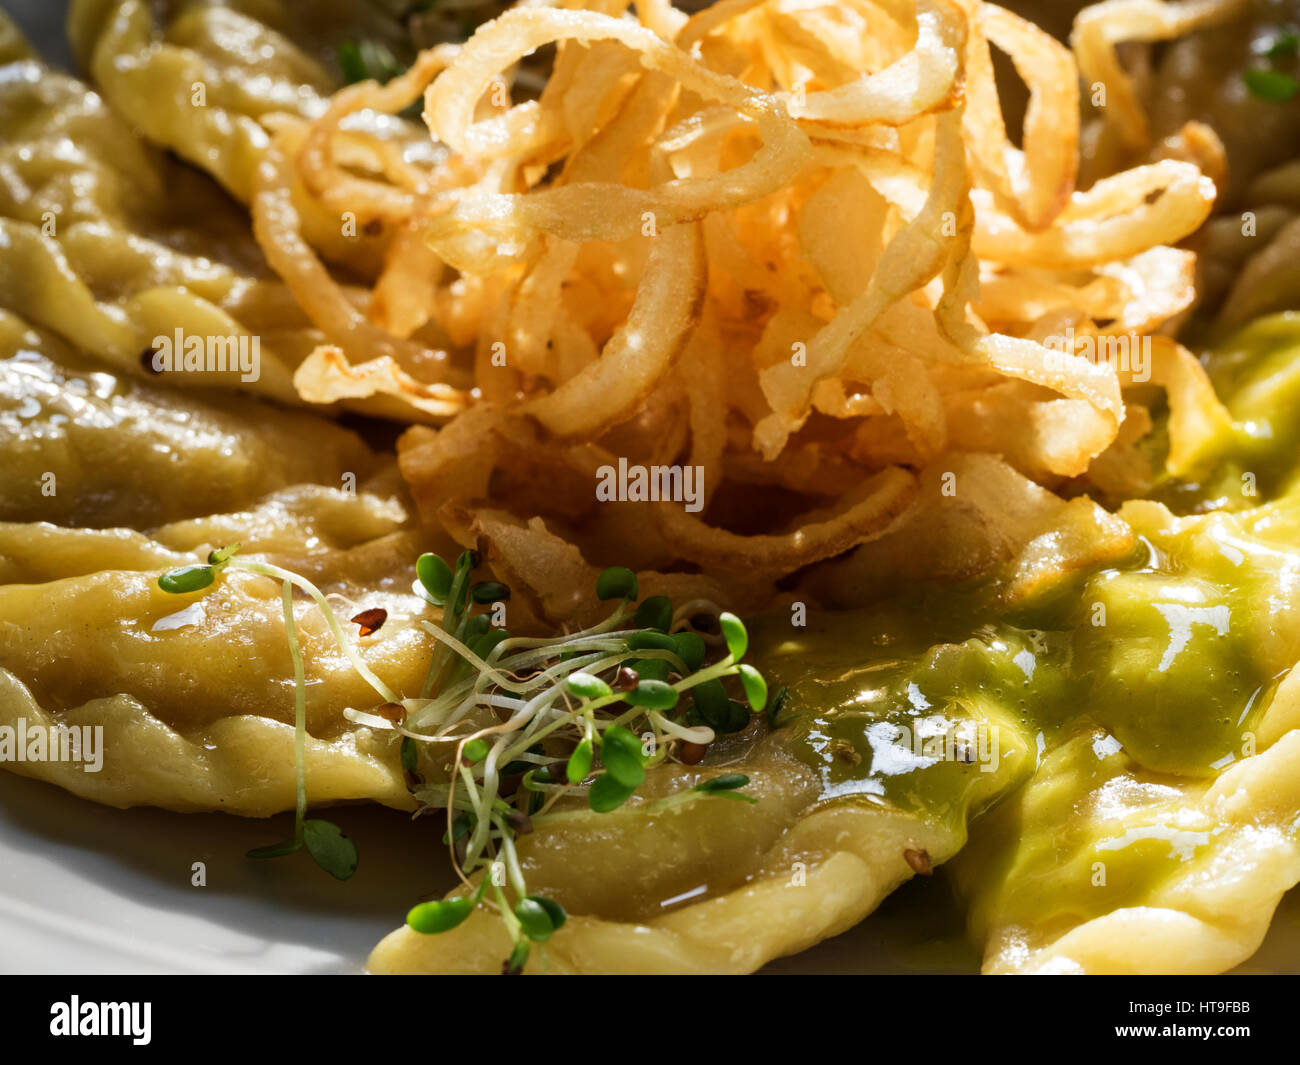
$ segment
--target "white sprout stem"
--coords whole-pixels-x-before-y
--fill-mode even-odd
[[[574,786],[566,782],[562,785],[546,789],[549,795],[537,813],[529,816],[535,826],[540,818],[547,816],[554,805],[563,797],[573,790]]]
[[[480,671],[475,678],[464,680],[435,699],[426,701],[415,716],[421,726],[433,718],[443,729],[459,721],[476,705],[493,705],[514,709],[522,707],[524,703],[507,701],[507,697],[483,695],[483,690],[489,682],[490,676],[501,677],[495,667],[502,664],[502,649],[516,641],[505,640],[491,651],[487,660],[481,660],[492,669]],[[629,652],[610,636],[597,641],[588,654],[562,661],[523,682],[497,684],[508,690],[523,694],[540,687],[549,691],[548,685],[561,677],[601,661],[601,652],[616,652],[615,657],[600,669],[629,657]],[[527,641],[541,645],[541,649],[512,656],[505,671],[512,672],[517,668],[553,658],[557,652],[588,641],[589,637],[583,635],[557,643],[538,640]],[[456,708],[447,713],[447,708],[453,704]]]
[[[471,868],[489,841],[491,804],[479,788],[471,770],[461,759],[459,750],[457,754],[459,773],[474,803],[475,824],[466,845],[465,865]]]
[[[487,822],[480,801],[477,787],[472,774],[464,763],[458,761],[459,776],[463,780],[475,819],[474,829],[466,840],[465,856],[462,863],[456,863],[466,870],[471,870],[486,838],[480,838],[480,828]],[[449,810],[455,808],[454,776],[453,785],[448,802]],[[450,838],[450,819],[449,821],[449,840]]]
[[[501,832],[502,855],[511,884],[519,898],[523,898],[527,893],[525,880],[511,833],[507,831],[507,827],[503,823],[499,825]]]
[[[306,592],[316,603],[321,610],[336,642],[354,668],[386,702],[400,702],[399,696],[378,677],[346,638],[335,614],[325,597],[313,583],[289,571],[268,563],[260,563],[231,559],[227,564],[233,567],[268,576],[290,583]]]
[[[563,678],[589,666],[597,675],[634,657],[663,659],[685,671],[686,666],[676,654],[660,648],[626,649],[625,639],[638,629],[604,635],[619,620],[617,613],[600,625],[559,642],[542,639],[507,639],[492,649],[487,659],[478,656],[457,637],[426,621],[420,624],[435,639],[473,666],[477,674],[427,703],[417,715],[419,724],[435,719],[441,732],[457,724],[474,706],[487,705],[513,711],[507,721],[474,735],[499,734],[481,768],[482,780],[463,761],[458,767],[471,795],[471,804],[478,817],[466,849],[466,864],[472,864],[492,839],[491,820],[480,815],[495,802],[499,783],[497,767],[526,754],[530,746],[573,721],[573,711],[566,708],[547,721],[554,711],[554,703],[564,695]],[[661,734],[703,744],[713,740],[712,729],[683,727],[641,707],[632,707],[613,722],[591,722],[593,728],[626,722],[644,713]],[[586,644],[587,654],[560,661],[524,681],[511,681],[505,674]],[[673,688],[682,692],[702,682],[736,672],[731,656],[678,682]],[[490,684],[520,693],[542,688],[526,702],[482,691]],[[616,693],[590,703],[583,709],[598,709],[622,698]],[[454,788],[448,793],[448,809],[455,809]],[[519,648],[520,654],[506,655],[512,648]],[[453,740],[443,732],[436,739]]]
[[[521,707],[525,704],[520,700],[507,697],[475,692],[468,696],[440,721],[434,721],[440,731],[432,738],[437,740],[446,738],[446,730],[457,724],[476,706],[484,706],[514,710]],[[422,723],[424,718],[431,715],[421,714]]]
[[[511,934],[512,940],[517,943],[520,939],[522,934],[522,926],[508,904],[505,895],[500,886],[493,882],[492,887],[500,908],[501,914]],[[490,871],[484,875],[490,876]]]
[[[696,614],[710,614],[717,618],[723,612],[723,608],[713,601],[705,598],[697,598],[679,604],[674,611],[673,617],[674,623],[685,618],[688,618]]]
[[[389,731],[396,731],[398,727],[392,722],[380,716],[357,710],[351,707],[344,707],[343,716],[348,720],[366,727]]]
[[[478,670],[479,677],[506,690],[526,690],[536,686],[536,678],[531,678],[533,683],[521,685],[517,682],[512,682],[494,666],[477,655],[458,639],[441,628],[428,622],[420,622],[421,626],[438,641],[445,644]]]
[[[441,680],[449,664],[443,646],[439,646],[434,649],[426,675],[421,687],[421,697],[430,697],[436,683]],[[433,626],[427,622],[422,622],[423,627],[439,640],[444,636],[461,646],[453,633],[446,628],[450,599],[443,607],[443,615],[439,626]],[[456,626],[458,631],[464,626],[469,616],[468,602],[457,620]],[[452,668],[454,673],[456,665],[453,659]],[[467,647],[463,654],[469,655]]]
[[[563,640],[557,641],[553,638],[541,637],[512,637],[502,642],[501,646],[509,649],[518,648],[548,648],[563,647],[569,643],[593,636],[610,633],[616,625],[632,614],[624,602],[606,619],[588,628],[568,635]]]
[[[551,709],[552,704],[564,694],[563,684],[555,684],[535,696],[519,711],[502,725],[503,731],[524,733],[517,741],[512,751],[522,751],[570,720],[570,712],[566,710],[563,716],[549,725],[538,728],[527,728],[540,720],[540,715]],[[625,651],[592,663],[595,672],[602,672],[620,663],[629,656]],[[617,692],[608,697],[593,701],[592,706],[620,700]],[[568,667],[578,660],[571,660],[561,664]],[[632,708],[640,713],[642,708]]]
[[[724,659],[677,682],[672,686],[681,693],[710,680],[732,675],[737,672],[737,664],[732,655],[728,654]]]
[[[287,638],[293,663],[295,683],[295,739],[296,795],[295,839],[300,845],[304,837],[304,823],[307,804],[305,773],[306,707],[305,676],[304,663],[293,612],[292,593],[293,587],[291,581],[285,580],[282,589],[282,601]]]
[[[538,711],[547,707],[563,694],[563,685],[556,684],[542,690],[502,725],[502,731],[517,731],[534,718]],[[591,664],[597,673],[605,670],[622,661],[626,656],[626,652],[600,659]],[[571,665],[574,660],[560,664],[567,667]]]
[[[503,662],[500,649],[513,641],[506,639],[491,651],[487,660],[477,659],[484,667],[476,678],[463,680],[443,694],[441,700],[472,686],[479,689],[491,682],[505,690],[522,695],[542,685],[557,672],[571,671],[577,668],[576,658],[559,663],[552,669],[541,672],[524,680],[508,680],[505,675],[514,674],[519,670],[554,658],[563,651],[580,649],[594,655],[623,650],[621,643],[612,637],[603,637],[554,643],[543,649],[521,653],[510,657],[508,664]],[[446,630],[430,629],[435,638],[441,639]],[[582,660],[590,662],[596,659],[588,657]],[[578,649],[577,644],[589,644]]]
[[[562,694],[557,687],[546,694],[550,697],[540,706],[525,727],[519,730],[520,734],[513,746],[508,749],[506,757],[509,762],[526,754],[529,748],[572,721],[571,711],[567,708],[557,711],[553,705]],[[543,715],[556,715],[547,723],[542,726]]]
[[[657,711],[651,710],[648,714],[650,721],[662,732],[688,742],[706,745],[712,742],[715,737],[713,730],[706,726],[697,727],[683,726],[666,718]]]
[[[685,662],[676,652],[661,648],[643,648],[631,652],[630,657],[637,659],[657,659],[667,661],[680,676],[687,676],[690,672]]]

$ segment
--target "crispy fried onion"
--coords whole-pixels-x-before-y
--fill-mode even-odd
[[[402,78],[343,89],[320,118],[278,131],[259,171],[256,223],[271,260],[328,341],[299,370],[298,386],[312,401],[360,402],[442,428],[413,427],[400,444],[400,464],[423,516],[469,546],[486,535],[497,545],[493,563],[534,593],[533,613],[556,622],[580,609],[561,602],[590,566],[626,562],[703,587],[710,579],[749,591],[893,535],[937,462],[987,452],[1044,492],[1100,469],[1107,485],[1122,483],[1115,465],[1153,425],[1145,399],[1153,383],[1169,393],[1170,472],[1190,469],[1223,416],[1196,360],[1165,339],[1154,341],[1148,376],[1107,356],[1121,340],[1138,345],[1187,309],[1195,298],[1194,254],[1174,247],[1204,222],[1215,200],[1213,145],[1189,129],[1184,149],[1076,188],[1081,151],[1078,74],[1107,79],[1112,121],[1136,131],[1137,101],[1114,53],[1116,41],[1162,39],[1226,16],[1228,0],[1112,0],[1080,16],[1073,52],[1014,14],[976,0],[724,0],[687,19],[668,4],[604,0],[587,10],[529,3],[485,24],[460,49],[425,53]],[[382,256],[371,293],[337,283],[303,236],[304,200],[317,212],[348,212],[382,230]],[[360,120],[371,110],[392,113],[421,91],[434,149],[422,155],[369,136]],[[1006,53],[1029,92],[1020,147],[1007,134],[991,50]],[[552,80],[535,98],[516,91],[512,75],[521,58],[554,44]],[[553,586],[533,567],[555,566]]]
[[[1115,131],[1127,146],[1134,149],[1147,148],[1149,140],[1149,126],[1132,80],[1123,68],[1117,53],[1117,45],[1126,42],[1150,43],[1170,40],[1195,30],[1227,21],[1240,13],[1250,0],[1182,0],[1176,3],[1163,0],[1109,0],[1084,9],[1077,17],[1072,35],[1072,44],[1083,79],[1101,93],[1098,109],[1104,122]]]

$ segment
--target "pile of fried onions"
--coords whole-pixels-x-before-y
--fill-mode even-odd
[[[254,227],[271,263],[328,341],[302,364],[294,381],[310,402],[379,400],[385,413],[417,423],[399,441],[401,467],[424,516],[531,590],[538,614],[552,623],[574,615],[567,592],[597,565],[625,563],[678,590],[759,602],[792,573],[874,541],[924,501],[921,474],[959,453],[996,454],[1029,489],[1079,492],[1096,460],[1147,432],[1153,391],[1169,406],[1170,472],[1194,460],[1197,431],[1223,416],[1194,358],[1167,338],[1154,346],[1149,386],[1134,366],[1142,340],[1175,319],[1194,301],[1194,254],[1176,247],[1209,216],[1217,190],[1204,167],[1173,150],[1080,189],[1080,70],[1109,79],[1116,120],[1133,139],[1145,129],[1114,49],[1118,42],[1179,34],[1224,17],[1233,0],[1110,0],[1080,15],[1074,53],[1014,13],[976,0],[724,0],[690,18],[663,1],[590,0],[590,7],[522,5],[480,28],[466,44],[429,50],[399,78],[345,87],[315,122],[281,124],[258,170]],[[304,195],[388,240],[384,268],[368,291],[339,283],[303,238],[294,199]],[[626,469],[698,471],[693,497],[597,499],[596,484],[621,462]],[[416,156],[349,123],[359,111],[396,113],[420,98],[436,150]],[[1020,147],[1007,137],[991,50],[1006,53],[1029,92]],[[521,58],[554,44],[553,74],[537,98],[516,98],[511,77]],[[1212,160],[1214,135],[1189,126],[1183,138]]]

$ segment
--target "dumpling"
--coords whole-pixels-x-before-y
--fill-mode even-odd
[[[102,726],[104,765],[90,774],[80,764],[6,759],[7,766],[112,805],[152,804],[175,809],[220,809],[261,816],[294,805],[293,673],[284,636],[278,582],[249,574],[229,574],[210,596],[172,596],[158,590],[158,574],[237,540],[248,554],[287,565],[345,601],[388,610],[391,620],[361,653],[396,682],[416,683],[429,640],[413,620],[426,609],[401,580],[426,538],[415,530],[392,459],[382,463],[352,431],[307,414],[219,396],[187,397],[88,365],[57,340],[0,311],[0,440],[10,458],[0,475],[0,699],[0,727]],[[392,744],[345,720],[341,711],[365,697],[351,666],[338,652],[318,613],[304,605],[299,625],[308,660],[310,745],[305,767],[312,802],[366,798],[402,807],[411,805]]]
[[[120,525],[139,528],[246,507],[275,489],[312,482],[340,489],[371,476],[379,460],[354,433],[314,416],[223,393],[181,393],[107,368],[73,351],[55,336],[26,326],[18,317],[0,309],[0,445],[7,459],[0,471],[0,520],[49,522],[94,527]]]
[[[148,377],[175,388],[218,387],[261,395],[289,405],[304,405],[292,375],[325,338],[266,265],[245,212],[210,179],[164,156],[88,86],[37,61],[15,43],[0,84],[0,304],[126,375]],[[315,246],[363,277],[377,272],[390,236],[354,231],[302,193],[292,198]],[[348,407],[382,413],[393,409],[381,400],[353,398]],[[198,18],[218,21],[242,18],[221,8],[200,7]],[[415,140],[414,127],[394,121],[393,135]],[[225,129],[224,151],[212,154],[228,160],[235,130]],[[187,104],[183,119],[211,113]],[[201,360],[189,347],[196,339],[205,345]],[[143,5],[128,4],[138,17],[149,17]],[[0,21],[18,41],[12,25],[0,14]],[[208,338],[220,338],[220,350]]]
[[[575,807],[545,821],[518,845],[529,888],[551,896],[574,915],[530,964],[534,970],[743,972],[851,926],[904,879],[951,859],[989,972],[1218,972],[1254,952],[1283,893],[1300,880],[1297,696],[1291,668],[1300,654],[1300,616],[1290,607],[1300,575],[1300,495],[1242,513],[1175,518],[1159,504],[1135,502],[1121,512],[1132,549],[1103,563],[1059,560],[1052,580],[1020,581],[1026,565],[1013,559],[1000,580],[906,590],[865,610],[808,612],[806,627],[792,622],[798,611],[767,615],[751,625],[753,661],[787,692],[774,726],[725,743],[713,768],[746,773],[759,800],[755,807],[700,801],[659,809],[650,801],[603,816]],[[377,971],[489,971],[509,952],[509,937],[500,922],[480,912],[440,936],[400,928],[379,945],[369,963]],[[700,780],[700,770],[677,767],[653,775],[647,798],[672,794]]]

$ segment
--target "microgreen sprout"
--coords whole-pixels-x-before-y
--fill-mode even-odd
[[[1282,27],[1269,42],[1265,53],[1271,60],[1282,60],[1295,58],[1300,51],[1300,35],[1295,28],[1288,27]]]
[[[642,627],[667,633],[672,624],[672,604],[670,598],[663,596],[652,596],[643,601],[638,607],[635,617],[637,624]]]
[[[212,584],[215,579],[215,567],[211,565],[200,565],[196,564],[178,568],[168,572],[159,578],[159,586],[163,591],[173,594],[186,594],[198,591]]]
[[[1251,94],[1261,100],[1273,103],[1282,103],[1290,101],[1300,93],[1300,81],[1286,72],[1262,68],[1250,68],[1243,72],[1243,78]]]
[[[345,82],[350,84],[371,79],[385,83],[403,72],[404,68],[385,45],[372,39],[346,40],[339,45],[336,57]]]
[[[743,664],[738,667],[740,680],[751,707],[755,712],[762,712],[767,703],[767,687],[766,682],[757,669],[747,664]]]
[[[378,641],[402,626],[422,629],[434,643],[421,691],[404,698],[376,676],[340,625],[327,598],[306,579],[270,564],[235,557],[237,546],[212,552],[206,565],[182,567],[160,577],[162,590],[182,594],[209,587],[228,566],[280,581],[287,637],[294,665],[297,813],[293,839],[249,853],[269,858],[305,849],[331,874],[343,880],[357,867],[356,848],[334,825],[305,817],[306,685],[292,598],[295,588],[310,597],[344,656],[375,692],[374,705],[344,711],[351,721],[394,733],[395,756],[420,813],[444,812],[444,839],[465,889],[451,898],[418,904],[406,916],[411,929],[433,935],[461,925],[477,907],[498,915],[514,944],[502,972],[522,972],[535,944],[543,945],[567,920],[561,903],[529,891],[516,842],[558,818],[613,812],[632,800],[652,768],[690,748],[692,766],[717,736],[746,729],[753,711],[772,714],[766,682],[754,667],[740,662],[749,644],[744,624],[737,616],[711,609],[727,653],[710,663],[709,644],[691,628],[701,614],[696,600],[676,611],[670,598],[654,595],[638,603],[637,575],[621,566],[604,570],[595,582],[598,598],[611,604],[609,616],[588,628],[546,638],[515,636],[492,624],[496,604],[510,599],[510,588],[495,579],[476,580],[478,552],[464,551],[452,565],[433,552],[416,560],[413,592],[440,615],[375,621],[383,610],[357,615],[364,635]],[[709,798],[758,801],[740,792],[749,782],[742,774],[724,773],[649,804],[648,809]]]
[[[1271,39],[1265,38],[1260,40],[1262,55],[1269,65],[1250,67],[1243,71],[1242,78],[1249,92],[1258,99],[1273,103],[1284,103],[1295,99],[1300,93],[1300,80],[1293,73],[1277,68],[1281,66],[1290,66],[1294,72],[1296,59],[1300,51],[1300,36],[1293,27],[1281,27]]]
[[[358,866],[357,846],[331,821],[306,818],[307,800],[305,779],[306,703],[305,669],[293,609],[293,588],[295,584],[307,585],[324,610],[336,640],[344,647],[340,624],[322,595],[304,579],[275,567],[234,559],[240,545],[234,544],[211,552],[207,566],[190,565],[169,571],[159,578],[158,585],[165,592],[183,594],[204,588],[212,584],[223,569],[233,567],[282,578],[282,606],[285,628],[295,674],[295,735],[296,793],[294,834],[288,841],[249,850],[249,858],[264,859],[286,856],[305,848],[318,865],[339,880],[350,879]]]
[[[441,606],[445,601],[450,591],[452,580],[452,571],[441,557],[434,553],[425,553],[417,559],[416,568],[417,580],[429,599],[436,605]]]
[[[786,712],[788,708],[789,694],[788,690],[785,686],[781,686],[771,693],[767,706],[767,715],[769,727],[774,729],[780,727],[786,723]]]
[[[706,780],[696,785],[692,790],[696,792],[723,798],[741,801],[752,804],[758,801],[755,797],[740,794],[738,790],[748,785],[749,779],[746,775],[738,773],[727,773]]]
[[[471,588],[471,597],[475,603],[488,604],[498,601],[508,601],[510,596],[510,590],[505,584],[495,581],[486,581],[474,584]]]
[[[638,593],[638,581],[634,572],[624,567],[611,567],[604,570],[599,576],[596,587],[596,593],[599,599],[603,601],[614,599],[635,600]]]

